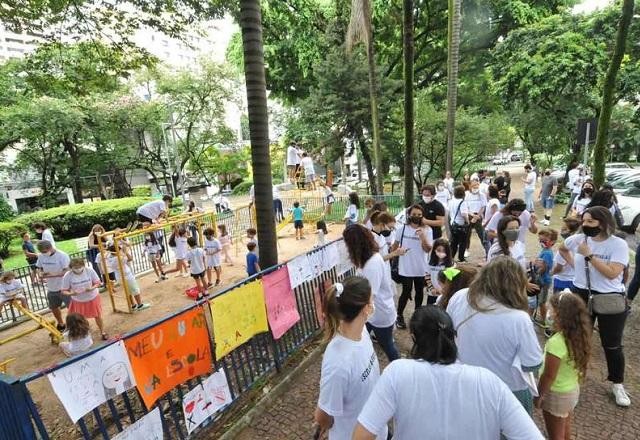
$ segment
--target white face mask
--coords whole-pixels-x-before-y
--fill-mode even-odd
[[[84,269],[85,268],[74,268],[72,269],[73,273],[78,274],[78,275],[83,273]]]
[[[477,194],[479,193],[479,189],[477,188],[475,188],[471,190],[472,194]]]
[[[440,191],[444,190],[444,185],[438,185],[438,190]]]
[[[447,254],[444,252],[435,252],[436,256],[440,259],[442,259],[446,258]]]
[[[433,197],[431,196],[422,196],[422,200],[426,203],[430,203],[433,199]]]

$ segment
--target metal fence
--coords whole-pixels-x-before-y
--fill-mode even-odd
[[[87,353],[68,360],[46,371],[38,371],[20,378],[16,378],[0,375],[0,438],[23,439],[44,439],[66,437],[75,432],[77,437],[87,439],[109,439],[147,413],[157,407],[160,411],[165,439],[188,439],[182,411],[182,396],[204,378],[199,377],[182,384],[163,396],[150,408],[145,408],[138,391],[134,388],[109,400],[80,419],[74,432],[70,424],[66,426],[60,424],[60,420],[56,420],[54,426],[48,425],[52,418],[47,415],[53,408],[38,404],[38,395],[31,393],[38,383],[46,380],[46,374],[80,361],[86,357],[107,347],[103,345]],[[294,351],[320,331],[313,291],[319,289],[323,295],[325,280],[338,281],[353,273],[353,269],[339,276],[335,267],[296,287],[294,292],[301,319],[278,340],[274,340],[270,332],[258,334],[214,363],[214,369],[224,368],[234,402],[222,412],[217,414],[196,430],[195,434],[209,426],[230,409],[258,382],[265,379],[272,372],[279,369]],[[208,301],[196,304],[123,336],[123,339],[133,336],[196,307],[208,307]],[[219,295],[227,294],[236,288],[254,280],[254,276],[224,290]],[[281,264],[261,272],[260,276],[280,268]],[[318,248],[308,253],[322,252],[322,248]],[[215,346],[215,337],[211,341]]]

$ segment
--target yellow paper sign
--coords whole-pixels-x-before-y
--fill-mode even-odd
[[[246,342],[256,334],[268,331],[267,317],[266,313],[262,281],[258,280],[239,287],[227,293],[214,298],[210,301],[213,324],[216,358],[219,359],[240,345]]]

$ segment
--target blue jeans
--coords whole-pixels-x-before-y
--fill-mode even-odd
[[[634,275],[629,285],[628,290],[628,294],[627,294],[629,301],[633,300],[637,294],[640,287],[640,243],[636,249],[635,262],[635,270]]]
[[[376,338],[382,349],[389,360],[391,362],[399,358],[399,354],[393,338],[393,333],[394,325],[384,328],[372,326],[372,325],[366,322],[366,327],[368,332],[373,331]]]
[[[535,208],[534,203],[534,195],[535,189],[529,188],[525,188],[524,191],[524,200],[526,205],[526,209],[530,212],[534,212]]]

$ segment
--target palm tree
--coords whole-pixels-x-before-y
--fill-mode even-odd
[[[260,0],[240,0],[240,25],[242,33],[245,77],[246,82],[251,153],[254,181],[258,237],[260,241],[260,267],[266,268],[277,264],[278,260],[277,249],[277,239],[273,211],[273,203],[271,167],[269,147],[269,134],[266,85],[262,36],[262,22]]]
[[[598,129],[594,151],[594,183],[599,186],[604,182],[604,170],[606,159],[606,147],[612,111],[614,104],[614,96],[617,76],[626,48],[626,43],[628,32],[634,9],[634,0],[623,0],[622,10],[614,50],[603,86],[602,101],[598,124]]]
[[[451,172],[453,164],[453,154],[456,110],[457,102],[458,74],[459,53],[461,18],[461,0],[448,0],[449,5],[448,30],[448,75],[447,98],[447,125],[446,129],[447,141],[446,170]]]
[[[347,52],[351,51],[352,47],[360,41],[364,42],[366,47],[368,66],[369,88],[373,136],[372,140],[375,166],[375,189],[378,194],[383,194],[382,159],[380,145],[380,132],[377,99],[377,87],[372,25],[372,13],[370,0],[352,0],[351,16],[346,39]]]
[[[413,89],[414,75],[414,0],[403,0],[403,44],[404,66],[404,119],[405,141],[404,174],[404,198],[405,206],[410,206],[413,202],[414,198],[413,183],[413,165],[414,143],[414,93]]]

